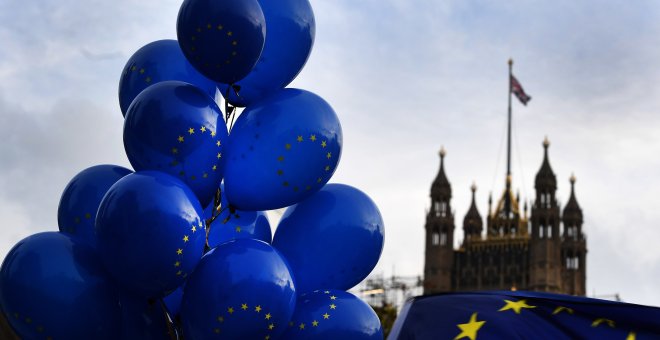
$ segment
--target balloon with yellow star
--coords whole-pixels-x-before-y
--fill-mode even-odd
[[[202,90],[190,84],[178,81],[164,81],[149,87],[138,95],[129,108],[125,119],[123,135],[124,145],[129,160],[136,171],[155,170],[167,173],[180,179],[191,188],[204,207],[211,202],[223,177],[223,168],[224,146],[228,133],[221,111],[213,99]]]
[[[204,212],[206,220],[213,220],[209,226],[208,241],[208,247],[213,248],[225,242],[241,238],[250,238],[260,240],[270,244],[272,241],[272,233],[270,223],[266,213],[263,211],[251,211],[230,209],[225,195],[221,195],[220,209],[219,213],[213,203],[208,205]],[[220,193],[224,192],[224,186],[222,183],[220,187]],[[218,216],[213,218],[214,214]]]
[[[181,316],[184,338],[189,339],[205,339],[214,338],[239,339],[276,339],[286,330],[286,326],[294,311],[296,300],[294,281],[286,261],[277,250],[265,242],[252,239],[238,239],[218,245],[206,254],[186,283],[181,306]]]
[[[285,256],[290,264],[296,279],[296,287],[301,294],[319,289],[333,289],[348,290],[366,278],[376,265],[380,257],[384,244],[384,225],[379,209],[369,196],[358,189],[348,185],[332,183],[324,186],[321,190],[305,200],[288,208],[282,217],[274,235],[273,246]]]
[[[118,339],[121,321],[120,300],[119,292],[104,269],[100,259],[93,248],[81,240],[59,232],[43,232],[28,237],[20,241],[9,251],[2,264],[0,271],[0,306],[14,332],[23,339]]]
[[[320,290],[303,294],[298,297],[295,312],[282,338],[287,339],[352,339],[379,340],[383,339],[383,331],[380,320],[374,310],[366,303],[356,296],[344,291],[330,289],[332,290]]]
[[[266,34],[266,24],[263,12],[257,0],[186,0],[181,4],[177,21],[177,36],[182,51],[191,64],[205,76],[215,81],[228,84],[232,84],[246,76],[253,68],[262,52]]]
[[[294,80],[307,61],[314,43],[316,26],[314,14],[309,0],[259,0],[266,21],[267,31],[263,52],[254,68],[247,76],[236,83],[239,87],[238,91],[229,90],[229,84],[219,84],[220,91],[232,105],[243,107],[251,105],[273,93],[285,87]]]
[[[162,81],[175,80],[186,82],[195,85],[207,93],[210,97],[215,98],[217,87],[216,83],[200,74],[188,61],[183,54],[176,40],[167,39],[152,42],[142,47],[131,56],[124,67],[119,83],[119,101],[121,112],[125,116],[129,106],[137,95],[148,87]]]
[[[59,229],[62,232],[77,238],[95,248],[97,244],[94,225],[98,208],[104,195],[112,185],[125,176],[133,172],[123,167],[114,165],[96,165],[82,171],[72,178],[65,188],[60,199],[57,216]]]
[[[125,290],[134,295],[146,298],[160,298],[179,287],[193,271],[202,257],[206,238],[205,224],[202,218],[203,211],[201,205],[189,187],[176,177],[157,171],[140,171],[126,176],[113,185],[105,196],[99,208],[96,221],[96,229],[99,253],[107,270],[114,280]]]
[[[304,200],[322,188],[334,174],[341,156],[343,134],[339,120],[334,110],[323,98],[309,91],[287,88],[247,108],[237,119],[227,143],[225,166],[225,192],[229,204],[240,210],[268,210],[282,208]]]

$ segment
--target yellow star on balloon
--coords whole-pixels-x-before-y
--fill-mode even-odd
[[[476,312],[471,315],[470,319],[467,323],[463,324],[458,324],[457,326],[462,332],[456,336],[454,340],[462,339],[467,337],[471,340],[475,340],[477,337],[477,333],[480,328],[487,322],[485,321],[477,321],[477,314]]]
[[[526,299],[521,299],[523,300],[516,301],[504,300],[507,304],[497,311],[501,311],[512,310],[517,314],[520,314],[522,309],[525,308],[536,308],[536,306],[531,306],[526,304]]]

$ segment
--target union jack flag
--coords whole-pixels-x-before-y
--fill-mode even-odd
[[[523,105],[526,105],[529,100],[531,100],[531,96],[527,95],[524,91],[521,85],[516,78],[512,75],[511,76],[511,91],[520,101]]]

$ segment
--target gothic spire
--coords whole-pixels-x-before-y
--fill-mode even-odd
[[[483,228],[483,222],[481,216],[478,211],[475,200],[476,184],[473,183],[471,187],[472,195],[472,200],[471,205],[464,219],[463,227],[465,236],[465,240],[472,236],[476,236],[481,235]]]
[[[564,223],[573,225],[574,224],[581,225],[583,221],[582,211],[576,199],[574,191],[574,187],[576,180],[576,178],[573,174],[570,178],[571,186],[571,192],[570,197],[564,209],[563,214]],[[566,223],[568,222],[574,222],[572,223]]]
[[[440,157],[440,168],[438,173],[432,185],[431,192],[431,196],[434,197],[440,198],[444,200],[449,200],[451,197],[451,187],[444,170],[444,158],[446,154],[446,150],[442,146],[439,153]]]
[[[548,150],[550,143],[547,137],[543,141],[544,153],[544,157],[543,162],[539,171],[536,176],[535,181],[535,188],[537,191],[541,191],[545,193],[555,193],[557,186],[556,177],[550,165],[548,155]]]

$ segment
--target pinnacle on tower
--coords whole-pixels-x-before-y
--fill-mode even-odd
[[[465,240],[475,237],[477,237],[481,235],[483,228],[483,222],[481,216],[478,211],[475,200],[475,193],[477,188],[474,182],[471,187],[472,195],[472,200],[471,205],[464,219],[463,227],[465,236]]]

